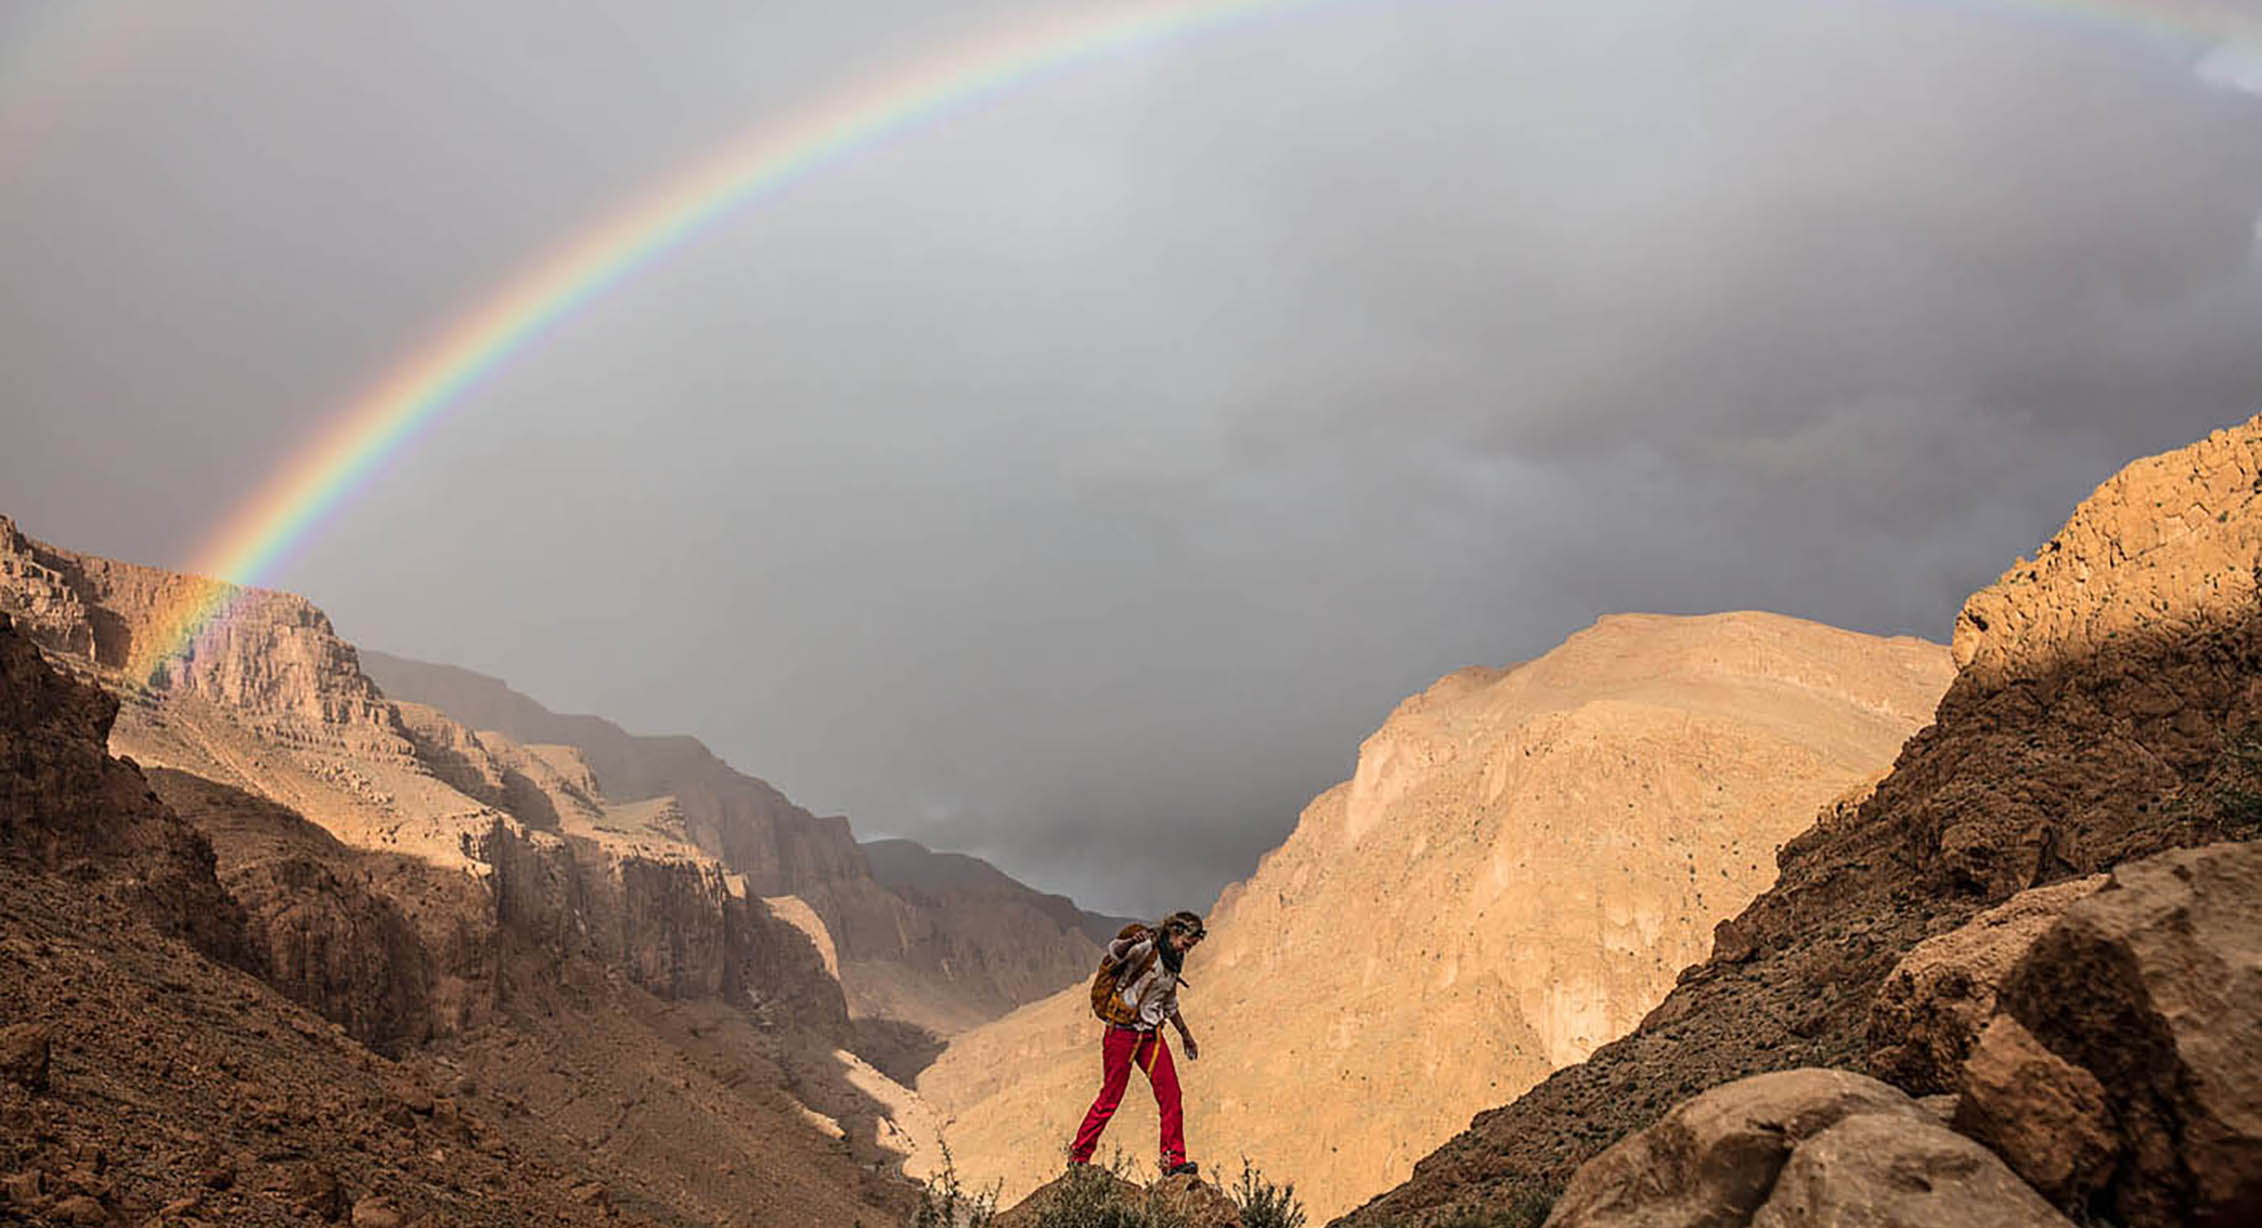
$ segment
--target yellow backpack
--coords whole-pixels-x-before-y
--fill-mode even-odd
[[[1129,1026],[1137,1022],[1137,1011],[1124,1001],[1120,992],[1121,986],[1145,975],[1159,956],[1159,945],[1150,944],[1144,956],[1133,965],[1126,965],[1103,955],[1089,989],[1092,1012],[1096,1017],[1112,1025]],[[1135,922],[1123,927],[1116,940],[1154,936],[1159,944],[1160,935],[1143,924]]]

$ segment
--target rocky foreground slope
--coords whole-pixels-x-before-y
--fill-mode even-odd
[[[82,970],[138,1001],[151,965],[117,963],[133,942],[71,903],[189,892],[198,906],[174,909],[165,925],[199,942],[202,923],[227,931],[203,948],[328,1021],[314,1029],[356,1060],[396,1061],[467,1146],[509,1146],[656,1222],[716,1223],[760,1209],[766,1223],[894,1222],[910,1193],[891,1168],[933,1133],[914,1097],[854,1056],[845,999],[808,928],[664,824],[626,822],[582,760],[562,748],[530,748],[382,697],[317,610],[286,594],[253,593],[184,656],[127,673],[189,578],[69,554],[22,537],[0,521],[0,607],[18,612],[55,667],[112,693],[95,723],[44,701],[17,713],[38,738],[75,737],[76,755],[37,761],[7,792],[14,803],[64,814],[100,841],[161,847],[185,830],[204,877],[181,879],[176,858],[71,862],[68,890],[25,889],[7,936],[64,934],[84,921]],[[86,991],[35,960],[18,1015],[78,1037]],[[157,1011],[140,1043],[189,1051],[217,1042],[210,1018]],[[52,824],[9,822],[10,854],[52,872]],[[305,1133],[328,1126],[320,1114],[271,1122],[283,1156],[318,1147]],[[125,1074],[142,1068],[107,1046],[116,1032],[97,1018],[81,1044]],[[161,1112],[119,1139],[145,1148]],[[150,771],[107,760],[102,736]],[[256,1083],[291,1072],[243,1069],[234,1075]],[[502,1212],[457,1222],[522,1222]],[[53,938],[35,938],[30,950],[45,960]],[[414,1190],[396,1173],[369,1181]]]
[[[665,1046],[668,1003],[606,983],[606,970],[586,960],[551,961],[539,947],[506,941],[496,951],[524,971],[564,972],[565,985],[523,991],[505,1013],[532,1006],[555,1021],[585,1015],[639,1065],[647,1097],[662,1077],[710,1098],[694,1119],[724,1140],[747,1172],[693,1184],[657,1163],[623,1166],[579,1134],[574,1117],[547,1112],[539,1091],[430,1050],[396,1062],[351,1037],[346,1024],[293,1001],[300,984],[271,982],[294,931],[257,903],[247,910],[225,889],[208,839],[158,798],[135,766],[104,752],[116,701],[60,673],[0,614],[0,1020],[0,1220],[36,1224],[289,1225],[349,1221],[359,1225],[698,1224],[761,1207],[769,1222],[817,1225],[896,1222],[909,1203],[902,1187],[876,1181],[840,1145],[807,1127],[775,1078],[727,1089],[699,1067],[696,1050]],[[475,1030],[475,1040],[558,1057],[592,1050],[540,1031]],[[603,1087],[581,1087],[576,1097],[603,1104]],[[380,870],[340,864],[355,879]]]
[[[2262,831],[2262,418],[2124,469],[2080,506],[2034,559],[1969,599],[1955,627],[1956,674],[1933,725],[1908,744],[1890,777],[1783,847],[1779,882],[1719,929],[1711,954],[1631,1033],[1470,1126],[1415,1167],[1412,1178],[1341,1223],[1389,1225],[1544,1204],[1610,1141],[1651,1126],[1685,1097],[1742,1077],[1806,1066],[1863,1069],[1915,1083],[2051,1065],[2100,1070],[2135,1097],[2105,1114],[2115,1124],[2101,1174],[2068,1159],[2064,1186],[2080,1211],[2130,1223],[2241,1222],[2262,1179],[2262,1065],[2221,995],[2255,986],[2262,955],[2249,924],[2214,955],[2216,989],[2175,1010],[2173,1027],[2138,1005],[2154,982],[2125,944],[2119,957],[2085,935],[2133,922],[2108,922],[2120,902],[2071,930],[2050,921],[2060,953],[1978,960],[1998,973],[2015,965],[2012,1017],[2030,1034],[2055,1037],[2039,1056],[2010,1033],[1942,1048],[1938,1021],[1956,1012],[1911,1005],[1935,978],[1912,969],[1908,983],[1881,995],[1896,969],[1926,937],[1947,936],[2029,886],[2062,883],[2174,848],[2252,839]],[[2228,1020],[2247,1040],[2199,1041],[2227,1059],[2203,1076],[2178,1029]],[[2120,1013],[2077,1006],[2092,990],[2126,982]],[[2168,907],[2161,933],[2193,934],[2194,903]],[[1590,1218],[1583,1172],[1565,1224],[1651,1221]],[[2208,1176],[2194,1157],[2233,1155]],[[2176,1106],[2202,1087],[2212,1108]],[[2196,871],[2170,871],[2166,881],[2196,883]],[[1708,1203],[1717,1223],[1747,1222]]]
[[[1404,703],[1362,747],[1355,776],[1312,801],[1287,842],[1219,900],[1182,1001],[1205,1051],[1200,1063],[1181,1062],[1193,1149],[1214,1167],[1244,1156],[1295,1186],[1316,1215],[1334,1214],[1406,1177],[1415,1160],[1469,1119],[1636,1024],[1706,948],[1713,928],[1770,883],[1776,846],[1810,824],[1816,808],[1871,781],[1928,716],[1951,674],[1946,649],[1920,641],[1878,639],[1775,615],[1740,613],[1697,618],[1609,617],[1538,660],[1507,670],[1463,670]],[[957,1039],[920,1081],[920,1092],[952,1118],[945,1130],[960,1169],[981,1184],[1001,1180],[1009,1203],[1051,1176],[1096,1086],[1097,1028],[1079,987]],[[1140,1158],[1155,1144],[1154,1105],[1135,1087],[1109,1138]]]
[[[973,858],[960,859],[989,871],[981,883],[929,884],[936,858],[888,857],[895,879],[880,877],[843,818],[813,816],[766,782],[737,771],[691,737],[634,735],[599,717],[556,714],[495,678],[462,669],[364,651],[360,661],[388,696],[429,705],[470,728],[493,731],[523,744],[570,746],[614,800],[665,806],[687,840],[745,877],[751,890],[764,897],[794,896],[821,924],[852,1013],[876,1060],[911,1075],[945,1038],[1055,991],[1085,974],[1098,957],[1084,916],[1063,898],[1036,892]]]

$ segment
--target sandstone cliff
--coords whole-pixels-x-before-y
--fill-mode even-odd
[[[1509,670],[1465,669],[1404,703],[1362,747],[1354,777],[1312,801],[1286,843],[1219,900],[1183,1000],[1205,1058],[1179,1066],[1188,1088],[1190,1142],[1213,1163],[1245,1154],[1267,1172],[1293,1180],[1315,1214],[1333,1214],[1405,1177],[1419,1156],[1488,1107],[1635,1025],[1704,950],[1713,927],[1769,884],[1775,847],[1810,823],[1817,807],[1872,780],[1930,713],[1951,672],[1946,649],[1916,640],[1882,640],[1773,615],[1742,613],[1699,618],[1609,617],[1540,659]],[[952,1120],[947,1133],[961,1170],[1016,1197],[1049,1175],[1094,1089],[1096,1030],[1080,987],[954,1041],[919,1086]],[[1109,1137],[1137,1156],[1153,1145],[1153,1105],[1135,1088]]]
[[[228,812],[255,831],[223,833],[223,847],[281,850],[235,881],[252,897],[251,922],[224,889],[207,839],[154,796],[136,766],[104,753],[115,700],[58,672],[0,615],[0,1221],[40,1224],[223,1224],[262,1228],[317,1222],[478,1225],[711,1223],[756,1207],[769,1222],[818,1228],[856,1221],[893,1223],[910,1207],[906,1190],[876,1178],[805,1120],[810,1110],[783,1091],[794,1079],[761,1056],[762,1037],[741,1038],[727,1084],[717,1056],[682,1041],[656,1001],[631,991],[602,993],[602,1009],[546,986],[543,1018],[581,1013],[573,1025],[619,1049],[606,1074],[643,1083],[612,1136],[640,1139],[664,1132],[621,1128],[672,1109],[671,1130],[696,1120],[713,1146],[694,1177],[673,1179],[665,1156],[634,1154],[626,1165],[575,1133],[571,1114],[545,1115],[536,1080],[519,1089],[451,1058],[390,1062],[345,1035],[374,1017],[415,1017],[380,996],[396,976],[405,992],[420,984],[414,926],[373,882],[383,873],[432,874],[412,858],[393,868],[357,860],[334,841],[309,846],[303,820],[267,803]],[[541,1063],[594,1052],[539,1029],[487,1029],[479,1039]],[[611,1112],[630,1099],[589,1078],[576,1081],[575,1101]],[[332,1023],[284,997],[315,998]],[[235,963],[280,975],[272,988]]]
[[[471,671],[368,652],[362,658],[387,694],[523,743],[570,745],[612,800],[651,808],[615,814],[625,825],[676,824],[691,843],[719,858],[762,897],[796,897],[821,921],[852,1014],[862,1021],[860,1045],[886,1070],[914,1074],[936,1042],[1057,990],[1085,975],[1098,958],[1086,931],[1095,923],[1064,898],[1038,893],[973,857],[932,853],[903,841],[881,847],[888,874],[879,875],[843,819],[814,817],[764,781],[740,773],[690,737],[633,735],[601,717],[557,715],[498,680]]]
[[[2088,875],[2163,849],[2255,836],[2262,827],[2262,757],[2255,753],[2262,701],[2262,418],[2178,451],[2134,463],[2100,487],[2032,561],[2021,561],[1964,606],[1953,641],[1959,670],[1931,727],[1909,743],[1891,773],[1864,802],[1837,808],[1783,848],[1778,882],[1718,932],[1712,958],[1683,972],[1680,986],[1634,1031],[1503,1108],[1479,1115],[1469,1129],[1416,1166],[1412,1179],[1346,1221],[1380,1225],[1547,1196],[1609,1140],[1648,1125],[1681,1096],[1757,1072],[1804,1066],[1859,1067],[1877,989],[1902,956],[1926,936],[1945,933],[2022,888]]]
[[[527,1147],[701,1221],[747,1205],[862,1207],[883,1221],[902,1207],[905,1187],[885,1174],[904,1154],[929,1144],[916,1100],[845,1053],[853,1038],[842,991],[807,934],[775,915],[739,874],[665,829],[623,823],[585,762],[566,747],[529,747],[384,698],[318,610],[287,594],[248,593],[178,661],[124,671],[159,631],[177,595],[204,582],[60,551],[0,525],[0,608],[23,612],[54,659],[122,697],[100,712],[112,747],[155,769],[154,784],[197,826],[185,828],[136,776],[119,820],[146,808],[203,849],[206,904],[172,909],[184,929],[235,913],[241,962],[363,1044],[403,1060],[452,1062],[468,1083],[504,1087],[510,1105],[538,1104],[544,1088],[606,1123],[601,1147],[529,1125]],[[66,757],[22,786],[26,797],[60,795],[57,779],[102,778],[101,753]],[[753,1158],[802,1157],[822,1176],[815,1201],[789,1191],[800,1178]],[[671,1143],[687,1131],[718,1134],[723,1151],[695,1158]],[[45,824],[14,843],[51,863],[71,850],[39,835]],[[121,879],[143,889],[162,880],[139,871]],[[712,1036],[733,1036],[725,1061]]]

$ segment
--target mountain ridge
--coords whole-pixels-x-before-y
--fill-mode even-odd
[[[1873,792],[1838,804],[1780,850],[1776,883],[1716,929],[1711,954],[1681,971],[1676,988],[1629,1033],[1515,1099],[1478,1113],[1465,1130],[1421,1160],[1410,1178],[1337,1223],[1372,1228],[1546,1200],[1609,1141],[1648,1126],[1683,1096],[1759,1073],[1808,1066],[1862,1069],[1877,987],[1920,940],[1951,931],[2024,888],[2067,881],[2160,851],[2258,834],[2238,800],[2262,794],[2249,749],[2262,722],[2262,416],[2178,450],[2134,461],[2099,485],[2031,559],[2020,559],[1962,607],[1951,647],[1958,670],[1931,725],[1910,740]]]
[[[1190,959],[1186,1014],[1204,1049],[1201,1062],[1180,1062],[1191,1146],[1208,1156],[1244,1154],[1266,1172],[1292,1178],[1315,1216],[1333,1214],[1391,1185],[1478,1110],[1636,1024],[1708,942],[1712,925],[1762,889],[1772,848],[1810,823],[1816,809],[1879,775],[1949,681],[1948,648],[1908,638],[1880,639],[1768,613],[1611,616],[1570,636],[1552,652],[1514,667],[1458,669],[1398,704],[1361,746],[1354,774],[1310,802],[1287,840],[1215,903],[1208,940]],[[1002,1180],[1007,1202],[1036,1187],[1091,1097],[1089,1051],[1097,1032],[1080,990],[1067,991],[955,1039],[919,1081],[920,1092],[953,1118],[945,1131],[960,1169],[980,1185]],[[1154,1122],[1154,1106],[1134,1088],[1109,1137],[1143,1150]]]

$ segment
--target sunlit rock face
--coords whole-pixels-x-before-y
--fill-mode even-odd
[[[795,900],[787,908],[825,951],[857,1019],[889,1025],[925,1047],[1078,980],[1098,958],[1081,913],[1066,898],[1039,893],[972,857],[938,855],[901,841],[883,847],[888,873],[877,872],[842,816],[814,816],[767,782],[739,771],[692,737],[635,735],[600,717],[554,713],[497,679],[459,668],[364,652],[361,661],[390,697],[482,730],[479,738],[516,740],[538,755],[570,757],[547,776],[538,765],[512,763],[481,773],[433,733],[420,738],[434,760],[446,760],[467,791],[496,793],[521,780],[567,796],[559,808],[570,812],[573,772],[587,773],[612,801],[613,825],[664,833],[721,861],[758,897]]]
[[[1183,1003],[1205,1051],[1199,1063],[1181,1062],[1193,1149],[1216,1162],[1244,1155],[1294,1182],[1316,1215],[1333,1214],[1407,1176],[1413,1162],[1487,1108],[1634,1026],[1710,946],[1713,928],[1773,881],[1775,847],[1814,822],[1818,809],[1874,780],[1931,713],[1952,672],[1947,648],[1913,639],[1879,639],[1769,614],[1735,613],[1696,618],[1637,615],[1606,618],[1540,659],[1507,670],[1461,670],[1405,702],[1362,747],[1354,776],[1311,802],[1287,842],[1217,902],[1209,941],[1191,960]],[[957,1040],[919,1085],[954,1120],[948,1132],[960,1168],[1017,1196],[1048,1177],[1097,1083],[1096,1031],[1079,988]],[[1135,1087],[1108,1137],[1137,1157],[1154,1147],[1154,1107]]]
[[[1862,803],[1837,810],[1784,846],[1777,882],[1721,930],[1721,942],[1631,1034],[1472,1121],[1469,1128],[1419,1162],[1410,1180],[1364,1206],[1347,1224],[1385,1225],[1548,1195],[1611,1139],[1646,1127],[1685,1095],[1757,1072],[1801,1066],[1857,1066],[1869,1059],[1872,1007],[1897,1010],[1891,976],[1915,948],[2029,888],[2074,880],[2173,848],[2255,838],[2262,821],[2262,417],[2171,452],[2135,461],[2100,485],[2046,544],[1966,602],[1953,639],[1959,670],[1929,727],[1908,742],[1891,772]],[[2017,1067],[2018,1046],[2005,1043],[1989,1057],[1997,1074]],[[1887,1056],[1882,1072],[1922,1084],[1927,1075]]]

